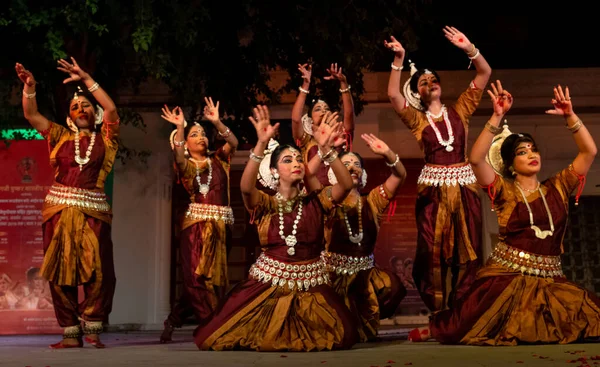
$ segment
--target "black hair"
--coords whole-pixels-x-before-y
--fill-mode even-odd
[[[101,106],[93,95],[93,94],[89,92],[87,87],[82,83],[78,83],[69,85],[67,92],[68,100],[67,98],[66,104],[67,116],[70,112],[71,103],[74,98],[76,92],[78,97],[85,97],[92,104],[94,108],[95,113]]]
[[[315,95],[310,101],[306,103],[308,110],[309,115],[311,114],[313,109],[315,106],[320,100],[325,102],[330,108],[331,110],[331,106],[325,101],[323,96],[321,95]]]
[[[428,73],[432,73],[436,78],[439,83],[441,84],[441,80],[439,76],[436,71],[429,69],[419,69],[412,77],[411,75],[410,84],[410,88],[413,93],[418,93],[418,84],[419,78],[423,75]]]
[[[504,169],[503,176],[510,177],[512,173],[509,168],[512,167],[513,162],[516,155],[515,151],[519,144],[526,142],[531,144],[535,147],[537,146],[534,139],[530,134],[526,133],[520,133],[518,134],[514,133],[505,138],[500,150],[502,160],[504,164]]]
[[[270,168],[277,168],[277,163],[282,152],[286,149],[294,149],[300,152],[300,149],[294,144],[284,144],[277,146],[274,150],[271,156],[270,164]]]
[[[193,127],[196,126],[196,122],[188,122],[186,127],[184,129],[184,138],[186,141]],[[201,122],[197,122],[204,130],[207,138],[208,138],[210,143],[210,135],[211,131],[207,125],[209,125],[208,124]]]
[[[364,168],[364,161],[362,157],[357,152],[349,151],[344,151],[338,155],[340,160],[345,156],[349,154],[355,155],[358,159],[362,168]]]

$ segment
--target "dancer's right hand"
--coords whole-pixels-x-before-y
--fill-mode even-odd
[[[302,79],[303,79],[305,83],[310,83],[312,72],[312,65],[306,63],[304,64],[298,64],[298,69],[301,73],[302,75]]]
[[[185,123],[184,115],[180,107],[176,107],[171,111],[166,104],[162,109],[162,113],[161,117],[166,120],[179,127],[179,126],[184,127]]]
[[[249,119],[253,124],[255,128],[257,133],[258,141],[262,143],[267,144],[277,133],[280,123],[277,123],[271,126],[270,119],[270,114],[268,108],[264,105],[259,105],[253,109],[254,117],[250,116]]]
[[[498,116],[504,116],[510,109],[512,107],[513,99],[512,95],[505,89],[504,90],[501,83],[498,79],[495,85],[492,81],[491,86],[493,92],[488,89],[488,93],[491,97],[494,110],[494,114]]]
[[[19,63],[16,63],[15,68],[17,75],[22,82],[28,86],[32,87],[35,86],[36,82],[32,73],[26,69],[25,69],[23,65]]]
[[[343,122],[338,120],[338,112],[332,112],[327,111],[324,116],[321,123],[314,137],[319,147],[328,149],[334,146],[336,141],[340,138],[343,133]]]
[[[400,42],[393,36],[391,36],[390,41],[384,40],[384,45],[389,49],[395,52],[396,57],[401,58],[405,57],[405,50]]]

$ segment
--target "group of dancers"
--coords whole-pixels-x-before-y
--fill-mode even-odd
[[[292,109],[292,131],[296,145],[277,142],[279,123],[272,123],[267,106],[258,105],[250,118],[258,138],[239,183],[243,202],[257,231],[262,251],[249,270],[248,278],[227,291],[227,245],[234,219],[230,203],[230,160],[239,142],[219,118],[219,104],[207,96],[203,116],[226,142],[213,152],[205,126],[197,122],[187,123],[181,108],[163,107],[162,118],[176,126],[170,138],[177,174],[191,201],[181,226],[180,247],[184,289],[165,322],[160,342],[171,342],[173,330],[193,313],[199,322],[193,339],[200,350],[314,351],[352,348],[355,343],[376,340],[381,319],[391,317],[407,292],[399,278],[392,272],[377,267],[373,254],[383,214],[406,178],[406,171],[394,149],[371,133],[360,136],[369,149],[390,167],[389,178],[364,195],[367,175],[362,157],[353,150],[355,113],[349,85],[340,66],[332,64],[325,79],[339,81],[344,116],[332,110],[328,103],[316,97],[306,106],[311,84],[311,66],[298,65],[303,81]],[[561,268],[562,241],[566,230],[570,195],[577,190],[577,201],[597,150],[591,134],[574,112],[568,87],[554,86],[551,114],[562,116],[580,151],[570,166],[540,183],[538,176],[542,162],[532,135],[512,132],[500,123],[513,104],[513,97],[498,80],[489,87],[494,112],[468,154],[466,149],[469,120],[477,108],[493,71],[479,50],[455,27],[444,28],[445,38],[468,55],[477,73],[452,106],[441,104],[441,80],[435,70],[411,68],[409,80],[400,82],[406,51],[394,37],[383,44],[394,53],[388,87],[390,102],[403,123],[410,129],[424,154],[425,164],[417,181],[416,218],[418,237],[413,275],[418,291],[431,313],[429,325],[409,332],[409,340],[416,342],[433,339],[446,344],[511,345],[522,343],[567,343],[600,337],[600,301],[594,294],[564,278]],[[116,107],[104,90],[74,61],[59,60],[58,69],[70,75],[64,83],[78,82],[70,101],[66,127],[46,119],[37,111],[34,76],[19,63],[15,68],[24,85],[22,102],[25,117],[47,140],[55,179],[43,206],[44,260],[40,273],[51,283],[52,300],[59,325],[64,328],[63,339],[50,348],[82,347],[84,341],[100,349],[105,346],[98,338],[110,312],[116,283],[110,229],[112,214],[104,193],[104,182],[115,161],[119,123]],[[488,259],[482,257],[480,194],[488,194],[499,221],[499,242]],[[76,287],[83,285],[85,299],[78,304]]]

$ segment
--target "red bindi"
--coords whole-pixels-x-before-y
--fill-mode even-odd
[[[267,128],[262,129],[266,132],[267,130]]]
[[[325,131],[320,132],[323,134],[325,134]]]

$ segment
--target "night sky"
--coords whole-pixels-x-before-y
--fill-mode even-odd
[[[419,38],[417,51],[407,54],[407,58],[412,57],[417,65],[425,63],[436,70],[465,70],[469,62],[462,52],[452,45],[445,38],[442,31],[443,25],[452,25],[464,33],[480,50],[494,69],[556,68],[577,67],[600,67],[599,47],[600,43],[600,13],[593,9],[598,3],[579,1],[543,2],[532,1],[448,1],[432,0],[432,10],[428,16],[432,24],[419,26],[414,31]],[[389,69],[389,60],[386,60],[384,71]]]

